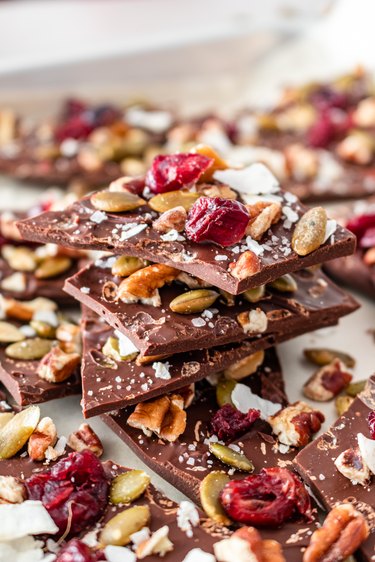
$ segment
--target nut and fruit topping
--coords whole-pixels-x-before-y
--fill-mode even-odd
[[[375,410],[371,412],[370,413],[368,416],[368,424],[371,438],[375,440]]]
[[[223,463],[228,465],[241,471],[248,472],[254,472],[254,466],[252,462],[243,454],[236,451],[226,446],[219,443],[210,443],[209,448],[210,452]]]
[[[224,370],[224,374],[226,378],[236,380],[241,380],[246,377],[250,375],[255,373],[259,367],[263,364],[265,355],[264,351],[261,350],[239,360],[231,365],[231,366]]]
[[[50,469],[42,473],[31,476],[25,482],[28,493],[29,499],[41,501],[58,527],[60,537],[64,534],[75,535],[86,529],[88,525],[94,524],[98,521],[106,506],[109,488],[106,476],[102,465],[95,455],[86,449],[85,451],[78,453],[74,452],[58,462]]]
[[[116,213],[131,211],[140,207],[146,203],[143,199],[136,195],[127,191],[111,191],[105,190],[94,193],[91,197],[90,201],[94,208],[103,212]]]
[[[255,240],[259,241],[271,226],[279,221],[281,217],[281,207],[280,203],[268,203],[260,210],[258,204],[259,213],[253,218],[252,208],[258,205],[251,206],[247,205],[246,207],[250,215],[250,219],[248,225],[246,229],[246,234],[251,236]]]
[[[339,417],[343,415],[349,408],[353,402],[354,398],[350,396],[342,395],[343,396],[338,396],[335,401],[335,404],[336,412]]]
[[[219,406],[221,407],[227,404],[229,404],[233,407],[232,397],[232,393],[237,383],[234,379],[228,379],[223,376],[220,378],[216,387],[216,399]]]
[[[366,386],[367,380],[363,380],[359,381],[355,381],[349,384],[346,389],[346,393],[351,397],[355,397],[364,390]]]
[[[224,247],[233,245],[240,241],[245,234],[246,229],[250,216],[245,206],[238,201],[220,198],[200,197],[191,208],[188,214],[188,219],[185,226],[187,237],[195,242],[212,242]]]
[[[73,375],[80,363],[82,357],[77,353],[66,353],[58,347],[53,347],[48,353],[44,355],[38,367],[37,372],[40,378],[52,383],[59,383],[64,381]],[[36,340],[28,340],[31,342]]]
[[[232,480],[224,486],[221,495],[221,503],[226,513],[236,522],[253,525],[270,527],[281,525],[295,515],[302,515],[309,518],[311,513],[310,498],[304,486],[295,474],[284,468],[263,468],[258,475],[252,475],[240,480]]]
[[[163,214],[176,208],[180,209],[181,207],[185,212],[185,221],[186,219],[186,213],[201,195],[197,192],[183,191],[177,190],[179,191],[171,191],[159,194],[151,198],[148,202],[148,204],[153,210]],[[155,222],[154,227],[155,229]]]
[[[103,447],[102,443],[100,439],[94,431],[86,422],[80,425],[78,430],[70,434],[68,440],[68,444],[71,449],[77,452],[81,452],[85,450],[89,450],[99,458],[103,453]]]
[[[334,359],[331,363],[320,368],[317,372],[313,374],[303,387],[303,392],[306,397],[318,401],[328,401],[336,396],[349,385],[352,379],[352,374],[348,372],[344,364],[338,359]]]
[[[11,504],[22,503],[26,498],[26,490],[24,485],[21,481],[16,478],[12,476],[0,476],[0,504]]]
[[[94,553],[91,548],[82,541],[78,539],[72,539],[63,546],[59,551],[55,560],[55,562],[97,562],[103,559],[100,551]]]
[[[160,155],[154,158],[153,162],[146,176],[146,185],[152,193],[163,193],[179,189],[193,185],[199,180],[206,170],[211,167],[214,160],[201,154],[185,153],[180,154],[164,155]]]
[[[44,461],[47,449],[54,446],[57,440],[57,433],[56,426],[50,417],[45,417],[41,419],[36,428],[30,437],[28,443],[28,453],[30,458],[35,461]]]
[[[137,404],[133,412],[127,420],[127,424],[134,428],[141,429],[149,437],[153,432],[162,439],[172,442],[176,441],[186,428],[186,413],[184,410],[184,401],[181,395],[166,396],[150,401]]]
[[[318,562],[343,561],[357,550],[357,549],[369,535],[369,528],[363,515],[359,512],[349,503],[344,503],[336,506],[330,511],[325,520],[322,527],[316,530],[311,537],[310,543],[303,556],[303,562]]]
[[[52,340],[49,339],[37,338],[27,339],[22,341],[14,343],[6,347],[5,354],[9,357],[13,359],[29,361],[37,360],[41,359],[47,355],[51,350],[54,344]]]
[[[268,284],[267,285],[267,286],[277,290],[277,291],[282,292],[293,292],[297,291],[298,287],[297,283],[292,275],[288,274],[286,274]]]
[[[339,351],[331,349],[325,348],[309,348],[304,350],[304,354],[307,360],[314,364],[318,366],[324,366],[329,364],[336,358],[343,362],[348,368],[355,368],[355,361],[353,357],[346,353]]]
[[[141,506],[133,506],[121,512],[116,515],[106,523],[100,535],[100,543],[103,545],[112,545],[123,546],[127,544],[131,541],[131,535],[139,531],[148,525],[151,516],[150,509],[146,504]]]
[[[260,414],[259,410],[251,409],[245,414],[236,409],[230,404],[225,404],[215,413],[211,421],[211,425],[212,433],[218,436],[219,440],[232,441],[248,432],[256,420],[260,418]]]
[[[220,562],[232,562],[235,560],[239,562],[245,561],[252,562],[287,562],[283,554],[281,545],[277,541],[269,539],[263,541],[261,536],[255,528],[251,527],[243,527],[234,532],[231,537],[218,542],[214,544],[214,551],[216,559]]]
[[[115,505],[118,504],[127,504],[133,502],[145,492],[150,483],[150,478],[147,473],[141,470],[132,470],[118,475],[112,480],[110,490],[110,502]]]
[[[324,415],[319,411],[313,409],[307,404],[303,402],[297,402],[279,411],[268,419],[274,433],[278,438],[279,442],[288,446],[303,447],[310,441],[313,435],[319,431],[324,420]]]
[[[72,266],[72,261],[69,257],[63,256],[58,256],[54,257],[49,257],[42,261],[42,262],[35,271],[35,277],[38,279],[48,279],[56,277],[68,271]]]
[[[123,255],[118,257],[117,257],[113,265],[112,264],[111,272],[113,276],[126,277],[130,276],[137,271],[145,267],[148,264],[139,258]]]
[[[298,255],[303,256],[307,255],[319,248],[324,243],[327,221],[327,215],[325,210],[321,207],[316,207],[307,211],[298,222],[295,228],[292,239],[292,248]]]
[[[219,293],[213,290],[207,289],[199,289],[195,290],[192,290],[177,296],[169,304],[171,310],[176,313],[183,314],[193,314],[202,312],[211,307],[219,296]]]
[[[220,502],[220,496],[224,488],[230,481],[229,476],[223,472],[219,471],[212,471],[203,479],[200,485],[200,498],[201,504],[207,516],[215,522],[221,525],[231,525],[231,521],[226,514]]]
[[[243,280],[248,278],[259,272],[261,268],[260,258],[253,252],[251,250],[247,250],[241,254],[238,260],[229,264],[229,270],[232,276],[240,280]],[[256,302],[262,298],[264,294],[264,288],[262,286],[250,291],[253,291],[253,292],[247,291],[249,298],[245,294],[245,298],[251,302]],[[250,294],[253,298],[254,292],[256,296],[257,300],[250,300]]]
[[[120,283],[117,294],[118,299],[126,301],[133,298],[140,299],[148,299],[152,298],[156,290],[171,282],[178,276],[179,270],[163,264],[154,264],[136,271]]]
[[[369,468],[364,461],[358,447],[354,449],[347,449],[340,454],[334,462],[337,469],[340,473],[351,481],[353,485],[360,484],[364,486],[369,482],[371,475]]]
[[[36,406],[32,406],[20,412],[11,418],[0,430],[0,459],[7,459],[12,457],[23,448],[38,425],[40,417],[40,409]]]
[[[358,240],[359,246],[364,248],[374,246],[373,237],[369,236],[375,227],[375,213],[368,212],[370,213],[366,214],[355,216],[349,220],[346,226],[349,230],[355,234]],[[372,243],[370,243],[370,239],[372,239]],[[365,241],[368,240],[368,242]]]
[[[153,221],[153,229],[161,233],[168,233],[171,229],[181,233],[184,229],[187,218],[187,213],[183,206],[179,205],[162,213],[157,220]]]
[[[246,334],[251,334],[262,333],[267,330],[268,323],[268,319],[266,313],[262,309],[258,308],[254,310],[247,312],[243,312],[238,315],[237,319]]]

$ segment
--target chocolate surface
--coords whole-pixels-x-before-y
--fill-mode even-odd
[[[307,446],[298,454],[294,462],[295,468],[328,510],[338,503],[347,501],[353,504],[366,518],[371,532],[369,537],[361,547],[360,551],[364,560],[374,560],[375,552],[375,494],[374,475],[368,485],[354,484],[337,470],[334,464],[335,459],[344,451],[358,446],[357,433],[361,433],[370,439],[369,429],[367,421],[368,414],[375,409],[375,377],[371,377],[368,390],[354,400],[348,411],[342,416],[335,423],[329,430]]]
[[[102,267],[111,262],[100,260],[101,266],[90,265],[65,283],[66,290],[75,298],[98,313],[111,325],[129,337],[141,352],[146,355],[172,354],[197,349],[202,349],[245,340],[253,340],[255,349],[260,349],[267,341],[261,343],[258,339],[260,334],[246,334],[237,320],[238,313],[260,308],[267,314],[268,324],[266,331],[261,336],[271,336],[271,341],[279,343],[288,339],[297,332],[302,333],[314,330],[325,325],[335,324],[340,317],[356,309],[357,305],[353,298],[345,293],[331,282],[320,272],[301,271],[293,275],[299,287],[293,294],[269,290],[264,299],[252,305],[241,296],[237,297],[235,306],[226,306],[218,299],[209,310],[201,314],[180,314],[172,312],[168,304],[178,295],[184,293],[184,285],[175,283],[160,289],[162,305],[158,307],[136,303],[109,302],[102,297],[102,289],[105,282],[112,281],[119,283],[121,279],[112,277],[110,268]]]
[[[353,253],[355,245],[355,237],[346,230],[338,226],[332,243],[332,237],[315,251],[303,257],[298,256],[291,248],[291,238],[294,227],[284,214],[280,221],[272,226],[263,237],[260,245],[251,239],[244,239],[234,246],[224,248],[211,243],[195,243],[182,236],[180,241],[168,241],[150,225],[158,215],[145,205],[134,212],[105,214],[99,223],[91,220],[95,211],[89,198],[84,198],[61,212],[47,212],[36,217],[19,222],[18,226],[23,237],[28,240],[46,243],[51,242],[67,247],[111,251],[121,254],[128,254],[159,263],[164,263],[194,275],[233,294],[237,294],[275,279],[284,274]],[[228,269],[229,264],[237,261],[242,252],[254,248],[255,243],[261,267],[259,272],[242,280],[235,278]],[[279,190],[277,196],[285,210],[299,218],[305,211],[294,196]],[[131,229],[138,225],[144,225],[144,229],[137,234],[131,234]]]
[[[215,396],[215,388],[205,381],[198,384],[195,401],[187,410],[187,426],[183,435],[174,443],[168,443],[154,437],[147,437],[139,430],[130,427],[125,423],[133,408],[124,409],[115,414],[105,414],[101,418],[121,437],[147,465],[195,502],[200,503],[199,488],[201,482],[207,474],[213,470],[224,470],[235,478],[245,477],[245,473],[230,469],[209,453],[207,439],[210,435],[209,425],[212,415],[218,408]],[[270,433],[270,427],[266,422],[258,420],[250,431],[243,436],[233,441],[254,464],[256,473],[264,467],[277,466],[291,468],[291,460],[295,454],[294,451],[284,454],[279,453],[276,443]],[[267,399],[285,404],[287,400],[283,387],[282,375],[275,350],[267,350],[265,361],[255,374],[240,382],[250,386],[252,391]],[[308,544],[311,532],[315,529],[316,522],[288,521],[283,527],[276,529],[260,529],[262,536],[279,541],[283,546],[287,561],[302,560],[302,548]]]

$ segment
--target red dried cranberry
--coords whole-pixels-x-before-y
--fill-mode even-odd
[[[95,128],[98,127],[108,126],[121,119],[122,115],[121,111],[117,108],[111,105],[103,105],[105,104],[90,108],[86,110],[84,115],[87,122],[91,123]]]
[[[82,113],[87,109],[87,104],[83,101],[76,98],[68,98],[65,102],[62,111],[61,119],[65,121]]]
[[[363,214],[358,216],[355,216],[349,220],[346,226],[349,230],[355,234],[358,240],[361,241],[364,236],[369,229],[375,227],[375,213],[371,213],[367,214]]]
[[[337,108],[344,109],[348,107],[349,102],[349,98],[344,92],[340,92],[333,89],[329,86],[323,86],[312,93],[310,99],[311,103],[317,108],[321,110],[325,110],[333,108]]]
[[[375,227],[374,227],[367,229],[362,238],[360,242],[361,249],[362,248],[366,248],[364,249],[375,247]]]
[[[372,439],[375,439],[375,410],[373,410],[368,416],[368,422],[370,433]]]
[[[77,539],[74,539],[69,542],[61,549],[57,555],[55,562],[97,562],[103,559],[101,553],[97,553],[92,551],[85,543]]]
[[[231,441],[247,432],[253,424],[260,416],[259,410],[254,409],[250,409],[246,414],[241,412],[229,404],[226,404],[216,412],[211,421],[212,432],[217,435],[220,440]]]
[[[78,140],[82,140],[87,138],[94,128],[93,124],[87,121],[83,113],[79,115],[74,116],[64,123],[58,126],[55,131],[55,138],[59,143],[68,138],[73,138]]]
[[[124,184],[124,188],[125,186],[126,190],[134,194],[138,195],[142,195],[143,192],[145,187],[145,183],[144,178],[135,178],[130,181],[125,183]]]
[[[240,480],[235,480],[226,484],[221,494],[221,504],[232,520],[249,525],[262,526],[278,526],[294,516],[303,515],[310,517],[311,513],[311,505],[309,496],[302,483],[294,473],[284,468],[263,468],[258,475],[252,475]]]
[[[200,154],[184,153],[179,154],[167,155],[160,155],[154,158],[152,165],[146,176],[146,184],[153,193],[162,193],[170,191],[177,190],[195,183],[201,176],[211,165],[213,161],[212,159]]]
[[[59,536],[69,530],[69,536],[76,535],[89,525],[95,523],[102,514],[107,504],[108,484],[102,465],[96,456],[91,451],[86,450],[79,453],[74,452],[54,465],[51,469],[30,477],[26,482],[29,499],[41,501],[59,528]]]
[[[324,112],[319,116],[317,120],[314,124],[309,130],[307,136],[309,145],[316,148],[325,148],[335,139],[336,133],[336,128],[334,124],[330,118],[328,113]]]
[[[204,197],[200,197],[190,209],[185,227],[187,237],[196,242],[213,242],[224,247],[238,243],[244,236],[250,217],[246,207],[241,203],[235,200],[224,199],[218,197],[212,198]]]

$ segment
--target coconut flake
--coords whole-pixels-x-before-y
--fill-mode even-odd
[[[127,230],[123,230],[120,237],[120,241],[123,241],[128,239],[138,234],[147,228],[147,224],[139,224],[133,223],[135,224],[127,225],[132,227],[125,229]]]
[[[249,195],[257,195],[268,194],[278,192],[280,188],[278,180],[275,177],[266,166],[260,163],[256,163],[240,170],[233,169],[219,170],[214,173],[213,178],[235,189],[241,193],[245,202],[247,203],[246,196]]]
[[[134,127],[139,127],[155,133],[162,133],[168,129],[171,125],[173,120],[171,113],[164,111],[156,110],[158,111],[150,111],[137,106],[130,108],[126,111],[125,118],[128,124]]]
[[[58,528],[46,509],[40,501],[27,500],[19,504],[0,504],[0,520],[2,523],[0,527],[0,542],[10,541],[31,535],[48,534],[57,534]]]
[[[327,221],[324,239],[324,244],[335,232],[337,227],[337,223],[336,220],[332,219],[328,219]]]
[[[115,546],[111,545],[105,547],[104,552],[107,562],[136,562],[137,558],[136,554],[128,548],[121,546]]]
[[[171,365],[167,362],[164,363],[160,362],[154,362],[152,365],[153,370],[154,369],[155,373],[155,377],[158,378],[165,380],[169,380],[171,377],[169,370]]]
[[[357,439],[360,452],[363,459],[374,476],[375,474],[375,440],[370,439],[366,437],[361,433],[357,434]]]
[[[119,352],[122,357],[126,357],[135,353],[137,353],[140,351],[138,349],[129,338],[117,330],[114,333],[116,338],[118,338],[119,344]]]
[[[91,215],[90,220],[92,222],[99,224],[106,220],[107,219],[107,215],[105,212],[98,210]]]
[[[44,322],[48,324],[53,327],[57,327],[59,323],[59,321],[55,312],[51,310],[37,310],[33,315],[33,320],[36,321]]]
[[[182,562],[216,562],[216,560],[215,556],[211,554],[206,552],[199,548],[194,548],[186,555]]]
[[[269,416],[273,415],[281,409],[281,405],[262,398],[252,392],[246,385],[239,383],[235,387],[231,395],[233,403],[238,410],[243,413],[247,413],[251,409],[256,409],[260,411],[262,419],[267,420]]]
[[[189,501],[181,501],[177,513],[177,524],[180,529],[185,532],[188,538],[193,538],[193,530],[192,528],[198,525],[200,520],[199,513],[196,507]]]

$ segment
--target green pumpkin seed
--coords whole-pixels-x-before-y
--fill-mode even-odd
[[[149,524],[151,514],[148,506],[135,506],[121,512],[116,515],[106,523],[100,535],[100,542],[102,546],[111,545],[124,546],[130,542],[130,536]]]
[[[44,338],[50,339],[55,338],[56,334],[56,328],[52,326],[46,322],[34,320],[30,321],[30,326],[34,329],[36,333],[39,337]]]
[[[112,267],[111,271],[113,276],[127,277],[146,266],[146,262],[139,258],[122,255],[118,257]]]
[[[25,337],[24,335],[17,327],[10,323],[4,321],[0,321],[0,343],[9,343],[22,341]]]
[[[44,259],[35,272],[35,277],[38,279],[47,279],[56,277],[62,274],[70,269],[72,265],[72,261],[70,258],[63,256],[56,256]]]
[[[197,193],[193,192],[182,191],[178,190],[159,194],[155,196],[148,201],[148,205],[154,210],[160,213],[162,213],[178,206],[182,206],[187,212],[195,202],[202,194]]]
[[[261,285],[259,286],[248,290],[243,293],[243,297],[249,302],[254,303],[259,302],[265,295],[265,285]]]
[[[121,474],[114,478],[111,484],[110,495],[110,500],[112,504],[130,503],[134,501],[144,493],[150,483],[150,476],[142,470],[132,470]]]
[[[348,395],[352,397],[355,397],[365,389],[367,382],[367,380],[363,380],[359,381],[351,382],[345,390]]]
[[[109,191],[105,190],[94,193],[91,197],[91,202],[95,209],[106,212],[111,212],[116,213],[134,210],[145,204],[145,201],[137,195],[126,191]]]
[[[295,280],[290,274],[286,274],[270,283],[267,285],[275,289],[280,292],[293,292],[297,291],[298,287],[298,286]]]
[[[226,378],[235,380],[236,381],[240,380],[256,372],[259,366],[263,364],[264,358],[264,351],[260,350],[238,361],[225,370],[224,369],[224,374]]]
[[[38,360],[43,358],[52,348],[54,344],[53,340],[38,338],[32,338],[30,339],[26,339],[20,342],[14,343],[6,347],[5,354],[12,359],[29,361],[30,360]]]
[[[0,431],[0,459],[8,459],[12,457],[24,446],[39,423],[40,415],[40,410],[38,406],[31,406],[13,416],[4,426]]]
[[[354,397],[346,395],[341,395],[343,396],[338,396],[335,400],[335,406],[338,417],[339,416],[343,415],[349,408],[353,402],[354,401]]]
[[[219,293],[215,291],[207,289],[198,289],[189,291],[178,296],[170,302],[170,309],[174,312],[181,314],[193,314],[202,312],[214,304],[219,295]]]
[[[219,471],[212,471],[202,480],[200,487],[200,496],[201,504],[206,514],[210,518],[216,523],[223,525],[231,525],[231,521],[226,514],[220,502],[220,495],[224,487],[230,480],[229,476],[223,472]]]
[[[136,352],[126,356],[121,356],[119,349],[119,340],[114,337],[109,337],[106,342],[102,349],[102,353],[108,357],[118,362],[123,361],[132,361],[139,354]]]
[[[245,455],[235,451],[229,447],[218,443],[210,443],[209,448],[210,452],[223,463],[242,471],[247,472],[254,472],[254,465]]]
[[[14,417],[14,413],[12,412],[1,412],[0,415],[0,430]]]
[[[224,377],[221,377],[216,387],[216,399],[219,406],[221,407],[227,404],[234,406],[232,400],[231,396],[234,389],[236,385],[236,380],[228,379]]]
[[[300,219],[295,228],[292,238],[292,248],[298,255],[303,256],[307,255],[314,251],[323,244],[326,230],[327,220],[327,215],[325,209],[321,207],[315,207],[308,210]]]
[[[356,362],[354,358],[348,354],[343,352],[327,348],[309,348],[304,350],[304,354],[307,360],[314,364],[318,366],[324,366],[330,364],[333,360],[337,358],[345,364],[349,368],[353,368]]]

